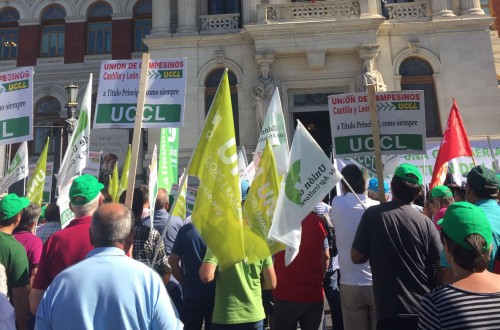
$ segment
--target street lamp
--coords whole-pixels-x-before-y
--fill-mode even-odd
[[[66,108],[69,112],[68,114],[69,118],[67,120],[66,118],[68,136],[69,134],[70,138],[73,133],[75,127],[78,120],[75,117],[76,108],[78,105],[77,101],[77,97],[79,86],[72,82],[68,85],[64,87],[67,93],[67,99]]]

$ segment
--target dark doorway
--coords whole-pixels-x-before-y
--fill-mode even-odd
[[[332,144],[332,140],[330,124],[329,111],[309,111],[307,112],[293,112],[293,126],[295,131],[296,124],[296,120],[300,120],[300,121],[312,136],[327,155],[330,156],[330,153]]]

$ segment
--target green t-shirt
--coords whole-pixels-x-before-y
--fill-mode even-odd
[[[262,302],[260,276],[262,269],[272,266],[272,259],[269,257],[259,262],[247,265],[245,262],[240,262],[222,271],[217,271],[215,275],[216,285],[215,305],[212,318],[212,322],[218,324],[237,324],[261,321],[265,318]],[[217,265],[217,259],[208,248],[203,262],[213,263]]]
[[[29,279],[28,260],[25,249],[22,244],[17,241],[14,237],[15,236],[0,232],[0,263],[3,264],[6,270],[8,288],[10,293],[12,288],[22,287],[29,284]]]

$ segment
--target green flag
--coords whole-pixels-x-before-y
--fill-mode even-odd
[[[178,155],[179,133],[179,128],[161,128],[160,142],[159,146],[158,171],[158,180],[159,188],[164,188],[171,192],[172,184],[177,183],[178,171]]]
[[[124,165],[120,179],[119,185],[117,191],[116,197],[116,201],[118,201],[123,192],[127,189],[127,187],[129,179],[129,173],[131,158],[131,146],[129,143],[128,149],[125,160]]]
[[[113,201],[116,202],[118,201],[117,195],[119,186],[118,167],[118,162],[116,162],[113,171],[112,176],[110,176],[109,184],[108,187],[108,191],[110,194]]]
[[[46,170],[47,158],[49,143],[49,137],[47,140],[39,159],[36,165],[35,169],[30,178],[27,185],[27,192],[26,197],[32,202],[40,206],[42,205],[44,187],[46,175]]]

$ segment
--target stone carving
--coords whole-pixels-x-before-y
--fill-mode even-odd
[[[364,70],[357,74],[356,79],[356,92],[363,92],[367,91],[366,86],[371,84],[375,85],[375,91],[387,91],[387,86],[384,82],[382,75],[379,71],[375,69],[375,59],[378,54],[379,49],[379,45],[368,45],[359,47],[358,52],[360,56],[364,61]]]
[[[255,55],[255,59],[259,66],[260,74],[256,80],[253,87],[253,92],[254,104],[256,111],[258,132],[260,133],[261,128],[267,112],[268,107],[278,82],[274,77],[270,76],[270,66],[274,61],[274,56],[271,52],[264,54],[259,54]]]

